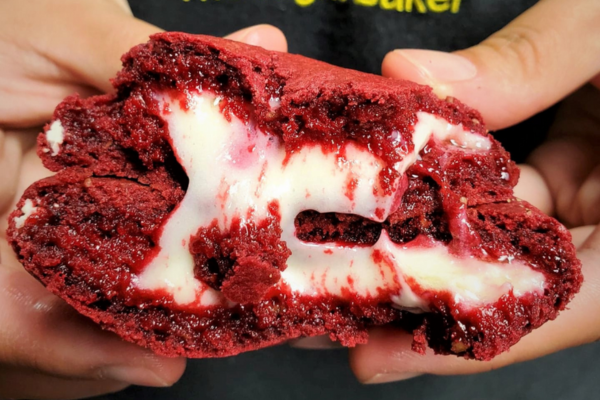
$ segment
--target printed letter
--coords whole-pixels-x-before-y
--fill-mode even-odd
[[[450,0],[427,0],[427,5],[430,11],[437,13],[439,13],[447,11],[450,9]]]
[[[453,0],[452,3],[451,12],[454,13],[458,13],[460,8],[461,2],[461,0]]]
[[[397,5],[397,2],[402,2],[402,0],[380,0],[380,7],[383,9],[388,10],[392,10],[396,9]],[[397,10],[400,11],[402,10]]]
[[[295,0],[296,4],[300,6],[301,7],[306,7],[311,5],[316,1],[314,0]]]
[[[354,0],[355,4],[363,6],[372,7],[378,4],[378,0]]]

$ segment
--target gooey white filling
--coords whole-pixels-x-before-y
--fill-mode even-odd
[[[307,295],[342,295],[349,292],[357,296],[375,296],[384,291],[395,293],[390,300],[400,307],[427,311],[427,302],[418,294],[427,291],[449,291],[457,301],[473,304],[492,302],[511,290],[517,295],[528,292],[543,290],[545,276],[521,263],[490,263],[452,256],[442,244],[430,248],[419,248],[392,243],[385,230],[376,244],[370,247],[307,243],[296,238],[294,220],[301,211],[310,210],[356,214],[377,221],[384,221],[393,209],[394,197],[374,193],[382,163],[378,158],[352,144],[347,145],[343,156],[326,152],[318,145],[306,146],[288,158],[278,138],[265,134],[250,123],[246,124],[232,115],[229,123],[220,111],[214,95],[206,92],[196,96],[189,111],[181,109],[178,101],[165,97],[160,99],[175,151],[179,161],[190,179],[186,195],[164,226],[159,242],[160,251],[134,280],[139,288],[151,290],[162,289],[170,293],[178,304],[210,305],[223,302],[222,295],[195,278],[193,272],[193,259],[189,249],[189,239],[202,227],[208,226],[216,219],[221,229],[227,229],[234,217],[246,218],[250,209],[254,220],[268,217],[268,205],[274,200],[278,201],[283,239],[292,253],[281,279],[295,292]],[[490,141],[430,114],[420,112],[413,133],[414,150],[408,153],[394,168],[403,173],[416,161],[419,153],[432,136],[461,151],[489,150]]]
[[[14,217],[15,227],[18,229],[22,228],[24,225],[27,219],[37,211],[37,207],[36,207],[31,199],[26,199],[24,204],[21,209],[22,214],[23,213],[20,217]]]
[[[59,152],[62,144],[64,140],[64,129],[60,120],[55,120],[47,131],[46,134],[46,141],[50,147],[52,156],[56,156]]]

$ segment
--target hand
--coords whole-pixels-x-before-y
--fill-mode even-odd
[[[596,87],[600,86],[600,4],[595,0],[543,0],[480,45],[452,54],[419,50],[402,50],[389,53],[383,64],[383,74],[431,85],[440,97],[453,96],[479,110],[491,129],[503,128],[521,121],[556,103],[587,82],[592,84],[581,89],[563,103],[546,143],[534,151],[529,160],[530,166],[522,166],[522,176],[515,195],[529,201],[547,213],[555,215],[570,227],[582,262],[585,281],[581,291],[555,321],[550,322],[524,338],[508,352],[488,362],[468,361],[452,356],[434,356],[431,351],[422,356],[411,351],[411,335],[388,328],[374,328],[368,344],[350,351],[351,365],[359,381],[377,383],[404,379],[425,373],[448,375],[488,371],[513,363],[538,357],[566,348],[597,340],[600,336],[600,230],[594,227],[600,219],[600,93]]]
[[[34,181],[48,175],[35,154],[35,136],[50,117],[56,105],[66,96],[76,92],[83,96],[112,90],[109,80],[120,68],[120,56],[134,45],[147,41],[149,35],[158,32],[158,28],[133,18],[125,0],[63,0],[59,2],[48,0],[5,0],[0,3],[0,143],[0,307],[0,398],[80,398],[120,390],[131,384],[154,386],[168,386],[177,381],[184,371],[185,360],[158,356],[142,348],[123,341],[114,334],[104,331],[51,294],[21,267],[6,240],[7,216],[26,187]],[[229,38],[285,52],[286,43],[282,33],[271,26],[257,26],[233,33]]]

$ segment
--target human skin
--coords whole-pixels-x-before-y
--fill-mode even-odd
[[[49,174],[43,167],[35,152],[35,139],[43,123],[49,120],[56,105],[65,97],[75,92],[85,96],[112,90],[109,80],[120,68],[120,56],[135,45],[147,41],[149,35],[159,31],[156,27],[134,18],[125,0],[62,0],[58,2],[50,0],[3,0],[0,4],[0,286],[0,398],[82,398],[120,390],[130,385],[169,386],[179,379],[185,368],[185,359],[158,356],[145,349],[123,341],[115,334],[103,331],[98,326],[78,314],[59,298],[51,294],[22,268],[6,240],[7,217],[24,189],[37,180]],[[235,32],[230,38],[274,50],[285,51],[287,47],[283,34],[274,27],[262,25]]]

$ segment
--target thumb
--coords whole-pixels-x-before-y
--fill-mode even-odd
[[[109,90],[111,86],[108,79],[114,75],[120,66],[120,56],[131,47],[147,40],[148,36],[161,30],[159,28],[134,18],[125,0],[107,0],[90,2],[75,0],[64,0],[58,3],[48,0],[35,0],[32,7],[30,2],[7,0],[0,7],[0,20],[5,28],[6,40],[19,48],[26,49],[32,54],[27,56],[35,61],[41,56],[52,63],[45,68],[57,70],[52,77],[64,84],[87,84],[103,91]],[[36,75],[40,71],[31,71]]]
[[[600,3],[596,0],[546,0],[540,2],[479,45],[454,53],[447,53],[423,50],[397,50],[388,54],[384,60],[382,68],[383,75],[410,80],[430,85],[440,97],[453,96],[478,109],[491,129],[499,129],[519,122],[555,103],[595,76],[600,70]]]
[[[127,6],[121,1],[99,1],[91,3],[77,0],[65,0],[59,5],[61,9],[57,19],[48,19],[41,15],[24,14],[22,23],[30,25],[32,29],[28,31],[29,41],[38,51],[59,66],[69,70],[77,82],[84,82],[104,92],[112,89],[109,79],[114,76],[121,66],[120,57],[133,46],[147,41],[150,35],[162,31],[159,28],[133,17]],[[286,51],[287,45],[283,33],[277,28],[267,25],[259,25],[233,33],[230,38],[273,50]],[[43,21],[40,27],[39,21]]]
[[[58,102],[68,95],[78,93],[85,97],[102,91],[107,92],[113,90],[109,79],[115,76],[121,66],[120,57],[135,45],[146,42],[151,34],[161,32],[159,28],[133,17],[125,0],[99,0],[95,1],[65,0],[57,2],[50,0],[2,0],[0,4],[0,71],[0,96],[9,96],[11,101],[0,102],[0,125],[7,127],[29,127],[39,125],[48,119]],[[233,33],[229,38],[273,50],[286,51],[287,45],[283,32],[269,25],[259,25]]]
[[[27,398],[77,398],[119,390],[130,384],[160,387],[171,386],[182,376],[185,366],[185,360],[181,358],[169,358],[156,355],[147,350],[122,340],[114,334],[100,330],[94,323],[79,315],[64,302],[50,293],[38,282],[22,269],[0,264],[0,302],[2,306],[0,313],[0,398],[10,397]],[[4,246],[0,246],[4,255],[10,254]]]
[[[99,51],[88,52],[91,57],[71,58],[68,61],[81,75],[87,83],[103,91],[112,91],[110,80],[121,68],[121,56],[134,46],[149,41],[149,36],[162,30],[145,22],[129,16],[118,17],[110,20],[116,26],[126,27],[126,29],[105,31],[106,27],[102,26],[100,30],[89,32],[88,42]],[[270,25],[257,25],[234,32],[226,37],[230,39],[276,51],[287,51],[287,44],[284,34],[277,28]],[[88,43],[82,43],[83,48],[89,48]],[[122,22],[117,21],[122,18]]]

